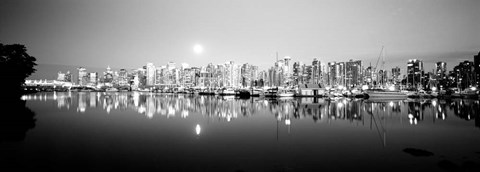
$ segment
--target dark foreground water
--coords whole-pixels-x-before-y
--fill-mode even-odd
[[[14,116],[3,119],[1,131],[1,169],[11,170],[86,171],[117,170],[126,171],[150,170],[163,171],[367,171],[480,171],[480,105],[478,100],[418,100],[376,101],[357,99],[339,99],[331,100],[308,98],[266,99],[262,98],[242,99],[227,97],[142,93],[58,93],[41,93],[24,96],[25,105],[3,107],[18,110],[14,112],[2,112],[3,116]]]

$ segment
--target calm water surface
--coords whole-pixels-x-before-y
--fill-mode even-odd
[[[337,99],[333,100],[306,98],[267,99],[263,98],[239,99],[232,97],[181,95],[146,93],[78,93],[59,92],[55,93],[39,93],[24,96],[26,110],[30,109],[33,113],[27,120],[28,125],[14,134],[4,126],[2,133],[9,136],[1,139],[2,169],[25,170],[129,170],[133,171],[150,169],[176,171],[339,171],[365,170],[382,171],[424,171],[429,170],[478,171],[480,164],[480,105],[478,100],[425,100],[413,99],[390,101],[378,101],[358,99]]]

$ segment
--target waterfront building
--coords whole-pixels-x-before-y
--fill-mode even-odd
[[[335,87],[336,85],[337,79],[336,75],[337,77],[337,66],[336,62],[329,62],[328,65],[328,74],[327,72],[328,80],[327,85],[331,86],[329,87]]]
[[[258,77],[259,67],[257,66],[252,65],[251,68],[250,76],[251,84],[251,85],[256,86],[258,85]]]
[[[57,81],[65,81],[65,73],[62,73],[60,70],[57,75]]]
[[[72,73],[71,75],[70,71],[67,71],[65,74],[64,81],[67,82],[72,82]]]
[[[88,75],[87,70],[83,67],[79,67],[78,69],[77,67],[78,75],[78,85],[84,86],[82,85],[87,85],[88,81]]]
[[[128,86],[129,84],[129,82],[128,73],[126,69],[120,69],[119,73],[117,74],[119,75],[118,78],[118,84],[121,86]]]
[[[144,66],[144,67],[136,69],[134,72],[134,77],[133,75],[134,81],[134,88],[142,88],[146,86],[146,66]]]
[[[146,77],[147,81],[146,82],[147,86],[153,86],[155,85],[156,73],[156,68],[153,63],[147,63],[146,70]]]
[[[458,88],[463,90],[463,89],[475,86],[474,67],[474,63],[471,61],[463,61],[465,62],[460,62],[459,65],[455,66],[453,71],[454,71],[455,80],[455,84]]]
[[[378,84],[382,86],[386,85],[388,80],[388,71],[384,70],[380,70],[379,70],[378,75],[377,79],[378,77],[377,84]]]
[[[435,65],[435,78],[437,82],[437,87],[438,85],[439,89],[442,89],[447,87],[447,63],[445,62],[437,62]]]
[[[303,70],[302,76],[302,80],[301,84],[308,84],[312,83],[313,79],[312,75],[313,71],[312,70],[312,66],[310,65],[303,64],[302,67],[302,72]]]
[[[336,63],[335,70],[336,71],[335,74],[336,81],[334,85],[335,86],[345,86],[345,63],[343,62],[338,62],[340,63]]]
[[[291,84],[292,80],[292,74],[290,66],[291,57],[287,56],[285,56],[283,60],[283,65],[281,71],[282,69],[284,81],[283,80],[282,84]]]
[[[301,67],[300,62],[294,62],[292,68],[292,78],[293,84],[297,85],[300,84],[301,76],[302,72],[303,73],[300,67]]]
[[[234,61],[229,61],[225,63],[225,73],[224,71],[225,85],[227,87],[239,87],[241,84],[241,66],[237,64],[234,63]]]
[[[423,85],[421,80],[424,73],[423,63],[421,60],[415,59],[409,59],[407,63],[407,87],[410,88],[422,89]]]
[[[241,70],[241,84],[242,82],[241,86],[243,87],[247,87],[250,86],[251,81],[252,77],[251,77],[252,75],[251,70],[252,66],[247,63],[246,63],[242,65]]]
[[[98,73],[96,72],[90,72],[92,73],[88,73],[89,81],[89,83],[87,84],[94,86],[96,86],[98,83]]]
[[[198,86],[199,84],[200,73],[201,69],[197,67],[191,67],[192,81],[193,85],[192,83],[193,86]]]
[[[398,66],[394,68],[392,68],[392,83],[396,84],[400,83],[400,74],[401,70]]]
[[[322,87],[326,87],[324,86],[329,84],[327,84],[328,82],[328,64],[326,63],[322,63],[318,62],[320,63],[320,74],[321,72],[320,79],[320,83],[319,83]]]
[[[352,58],[350,61],[346,62],[346,75],[345,77],[346,83],[345,83],[348,88],[352,88],[361,85],[363,81],[362,80],[362,65],[360,60],[353,61]]]
[[[103,75],[104,81],[104,83],[107,84],[112,84],[113,80],[113,72],[109,66],[106,69],[105,73],[104,71],[104,77]]]
[[[277,75],[278,75],[277,71],[275,67],[271,67],[268,71],[268,75],[267,73],[268,78],[267,82],[267,86],[274,87],[279,85],[279,81],[278,81],[279,79]]]
[[[475,78],[475,84],[478,88],[480,85],[480,51],[478,54],[474,56],[474,62]]]
[[[314,58],[312,62],[312,82],[310,83],[314,84],[318,84],[321,83],[321,74],[320,61],[317,60],[317,58]]]

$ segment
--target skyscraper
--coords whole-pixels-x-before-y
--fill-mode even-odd
[[[312,62],[312,81],[313,79],[312,83],[315,84],[319,84],[321,82],[320,79],[320,75],[321,71],[320,66],[320,61],[317,60],[317,58],[314,58]]]
[[[72,82],[72,75],[69,70],[68,72],[67,70],[67,74],[66,72],[65,75],[64,81],[67,82]]]
[[[407,87],[412,88],[421,89],[423,85],[421,83],[423,82],[421,81],[424,71],[423,67],[423,63],[421,60],[413,59],[409,59],[407,63]]]
[[[96,86],[98,81],[98,76],[97,72],[92,72],[88,74],[89,80],[89,85]]]
[[[332,87],[336,86],[337,79],[336,75],[337,77],[337,67],[336,62],[329,62],[328,65],[328,84],[331,88]]]
[[[435,65],[435,78],[440,88],[444,88],[447,87],[447,69],[446,65],[448,65],[444,62],[437,62]]]
[[[147,82],[147,86],[151,86],[155,85],[155,82],[156,68],[153,63],[147,63],[146,76]]]
[[[459,65],[454,67],[454,71],[455,77],[456,86],[463,90],[464,89],[475,85],[474,68],[474,62],[468,61],[463,61],[465,62],[460,62]]]
[[[346,83],[345,83],[348,88],[354,87],[362,84],[362,65],[360,60],[355,61],[351,60],[347,62],[346,63]]]
[[[88,74],[85,68],[83,67],[79,67],[78,69],[77,67],[78,73],[78,85],[84,86],[82,85],[87,85],[88,81],[89,77],[88,79]]]
[[[400,81],[400,73],[401,71],[399,67],[398,66],[394,68],[392,68],[392,80],[394,84],[398,84]]]
[[[118,82],[120,86],[125,86],[129,85],[129,82],[127,70],[123,69],[120,69],[119,74]]]
[[[475,84],[477,87],[480,86],[480,51],[478,54],[474,56],[474,62],[475,78]]]
[[[336,84],[334,85],[339,86],[345,86],[345,63],[343,62],[338,62],[340,63],[336,63]]]

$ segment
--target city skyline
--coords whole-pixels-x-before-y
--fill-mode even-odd
[[[217,64],[232,60],[238,63],[254,63],[264,70],[273,65],[277,51],[280,57],[289,56],[295,61],[308,62],[316,58],[322,62],[360,60],[366,65],[370,63],[375,64],[382,46],[386,47],[386,69],[404,66],[408,59],[419,59],[425,62],[425,71],[431,71],[437,61],[444,61],[448,64],[457,64],[462,61],[469,60],[478,52],[480,36],[474,32],[480,29],[480,13],[477,9],[480,1],[360,1],[303,1],[299,2],[265,1],[252,3],[240,1],[186,1],[137,2],[57,1],[51,0],[41,2],[19,1],[3,1],[0,7],[1,21],[0,38],[5,44],[18,43],[27,45],[29,53],[37,57],[39,64],[50,64],[101,67],[110,66],[114,68],[135,68],[147,62],[161,64],[173,61],[180,64],[184,62],[196,66],[205,66],[209,63]],[[201,45],[203,51],[196,53],[193,48],[197,45]],[[447,65],[448,70],[452,69],[454,65]],[[110,10],[102,10],[106,6]]]

